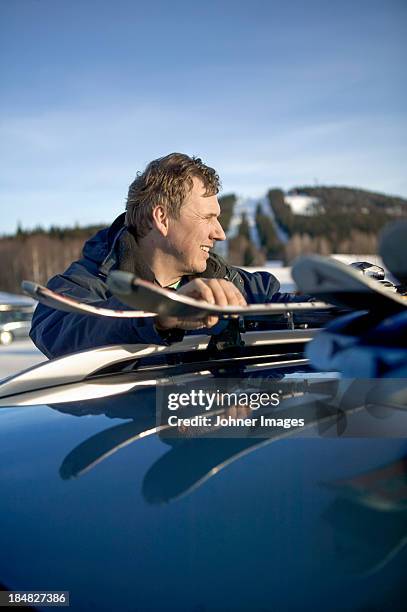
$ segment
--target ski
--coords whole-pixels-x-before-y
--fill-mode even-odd
[[[293,266],[292,275],[300,290],[322,300],[340,307],[370,311],[383,314],[390,314],[402,311],[407,307],[407,298],[386,288],[379,282],[332,258],[315,255],[300,257]]]
[[[189,317],[202,318],[209,315],[214,315],[222,317],[228,317],[236,315],[246,316],[259,315],[290,314],[288,313],[333,309],[331,305],[321,302],[301,302],[254,304],[246,306],[218,306],[202,301],[165,289],[136,277],[131,273],[120,271],[112,271],[108,277],[107,283],[112,293],[121,301],[129,306],[155,312],[160,316],[177,317]]]
[[[129,306],[139,305],[139,310],[122,310],[105,308],[82,302],[71,297],[57,293],[48,288],[30,281],[23,281],[21,286],[24,292],[46,306],[67,312],[71,312],[99,316],[121,318],[136,318],[162,316],[193,317],[197,318],[213,314],[226,318],[235,315],[249,316],[254,315],[278,315],[309,311],[332,310],[333,306],[319,302],[289,303],[256,304],[245,307],[236,307],[232,306],[220,307],[166,290],[122,272],[117,272],[110,284],[116,297]],[[123,293],[123,275],[130,276],[134,283],[129,288],[129,293]],[[120,288],[116,289],[119,282]],[[117,278],[116,274],[121,274]],[[146,306],[147,302],[150,306]]]
[[[154,312],[144,312],[140,310],[117,310],[105,308],[79,301],[72,297],[57,293],[39,284],[29,281],[23,281],[21,285],[24,292],[42,304],[55,309],[70,312],[79,313],[97,316],[124,318],[147,317],[156,316]]]

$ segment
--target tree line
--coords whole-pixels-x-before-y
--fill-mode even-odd
[[[80,258],[84,242],[104,226],[103,224],[84,227],[76,226],[72,228],[52,226],[47,230],[40,226],[30,230],[26,229],[19,223],[15,235],[0,237],[0,259],[2,263],[0,267],[0,291],[14,293],[21,293],[21,280],[28,280],[45,285],[52,276],[63,273],[66,268],[75,260]],[[219,198],[221,209],[221,222],[225,228],[229,227],[236,198],[232,193]]]
[[[377,237],[384,226],[389,222],[407,215],[407,200],[399,198],[362,190],[340,187],[300,187],[295,189],[299,193],[318,198],[319,201],[313,216],[294,214],[290,206],[285,203],[283,190],[279,189],[271,189],[268,193],[268,201],[278,223],[295,244],[289,246],[286,258],[290,258],[292,250],[296,251],[302,247],[309,248],[314,252],[324,254],[335,253],[377,253]]]
[[[289,240],[283,244],[278,238],[273,220],[259,205],[256,210],[255,221],[260,243],[260,248],[252,242],[250,229],[247,217],[243,215],[236,237],[228,241],[228,260],[233,265],[260,266],[270,259],[281,259],[288,264],[299,254],[318,253],[327,255],[334,252],[340,253],[371,254],[377,253],[377,237],[383,226],[389,221],[407,215],[407,200],[360,190],[338,187],[300,187],[297,191],[320,199],[315,214],[311,216],[294,214],[286,203],[282,189],[271,189],[268,193],[268,202],[278,224],[288,234]],[[0,268],[0,291],[21,293],[21,281],[25,279],[44,284],[54,275],[63,273],[70,263],[80,257],[84,242],[102,226],[63,228],[53,226],[48,230],[38,227],[32,230],[24,230],[20,224],[15,235],[0,237],[0,255],[2,264]],[[236,201],[235,194],[228,194],[219,198],[221,209],[220,221],[226,232],[229,228]]]

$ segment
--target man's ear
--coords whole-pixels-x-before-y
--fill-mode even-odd
[[[169,221],[168,218],[168,214],[165,208],[160,205],[158,205],[153,208],[152,215],[153,225],[163,236],[167,236],[168,232]]]

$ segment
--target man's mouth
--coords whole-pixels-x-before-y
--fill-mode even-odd
[[[202,250],[206,253],[209,253],[210,248],[209,246],[201,245],[200,248]]]

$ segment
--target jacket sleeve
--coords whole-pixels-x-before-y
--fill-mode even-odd
[[[36,308],[33,318],[30,336],[35,345],[49,358],[61,356],[73,352],[101,346],[116,344],[159,344],[164,345],[168,344],[155,329],[153,318],[127,319],[102,317],[58,311],[40,304]],[[117,308],[124,309],[122,304],[113,298],[99,303],[94,302],[94,306],[102,306],[106,308]]]
[[[276,277],[270,273],[262,271],[252,273],[239,269],[239,272],[244,282],[244,288],[246,295],[246,299],[249,304],[270,303],[304,302],[313,300],[314,298],[308,295],[298,295],[294,293],[280,293],[280,283]]]
[[[245,296],[248,304],[252,304],[267,303],[274,300],[275,296],[279,295],[280,284],[276,277],[267,272],[257,272],[251,273],[241,269],[238,270],[243,280]]]
[[[58,357],[72,352],[114,344],[157,344],[166,345],[170,344],[155,330],[153,317],[141,318],[112,318],[65,312],[38,304],[33,317],[30,336],[35,345],[49,358]],[[52,289],[79,299],[96,306],[115,309],[130,309],[114,297],[99,300],[85,289],[62,277],[54,277],[48,286]]]

